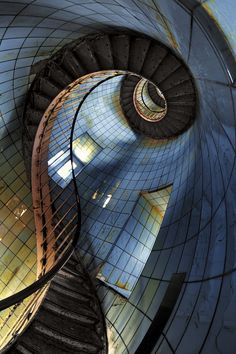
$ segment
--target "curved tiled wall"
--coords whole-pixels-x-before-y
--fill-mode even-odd
[[[160,183],[164,184],[173,178],[173,188],[165,218],[152,252],[133,292],[128,301],[101,285],[98,290],[107,320],[111,327],[110,338],[117,353],[134,353],[153,320],[167,288],[173,273],[187,273],[181,293],[165,329],[156,345],[154,352],[167,354],[173,352],[181,354],[190,353],[234,353],[235,335],[235,265],[235,205],[235,89],[233,84],[235,77],[235,64],[229,48],[222,39],[224,35],[234,53],[235,49],[234,36],[235,24],[230,19],[236,8],[234,0],[220,1],[169,0],[165,1],[114,0],[110,1],[54,0],[0,1],[0,34],[2,39],[0,48],[1,156],[1,176],[3,183],[7,183],[10,195],[15,193],[14,181],[21,184],[25,192],[16,191],[18,197],[27,199],[30,214],[30,189],[24,185],[26,180],[21,152],[20,133],[21,116],[26,92],[37,68],[33,64],[48,57],[66,43],[85,34],[114,26],[138,31],[160,40],[175,50],[184,60],[193,74],[198,91],[198,107],[196,119],[191,129],[180,138],[182,145],[176,144],[179,154],[178,162],[165,166],[164,158],[172,160],[171,150],[163,150],[163,164],[159,166]],[[1,209],[10,198],[4,191],[1,195]],[[14,225],[10,220],[7,226],[10,231]]]

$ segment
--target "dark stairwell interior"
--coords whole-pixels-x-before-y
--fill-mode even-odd
[[[1,1],[1,90],[1,227],[1,338],[19,315],[20,302],[9,302],[12,294],[29,289],[30,283],[45,285],[44,280],[54,276],[44,302],[35,319],[9,353],[106,353],[107,347],[102,308],[108,333],[109,353],[142,353],[145,347],[149,353],[234,353],[235,336],[234,271],[234,203],[235,120],[234,89],[235,67],[234,54],[233,21],[228,21],[236,6],[229,0],[224,3],[207,1],[201,2],[190,0],[162,2],[124,1],[57,1],[53,4],[42,0],[32,1]],[[63,207],[60,211],[58,201],[48,203],[47,197],[40,205],[35,180],[31,180],[34,203],[32,208],[30,183],[32,150],[36,138],[33,156],[33,174],[41,169],[42,192],[58,198]],[[97,80],[97,86],[86,92],[86,81],[77,84],[82,96],[70,95],[74,88],[70,86],[51,104],[56,95],[81,76],[98,71],[89,81]],[[135,98],[142,77],[149,79],[142,103],[145,109],[138,116]],[[38,275],[35,267],[35,225],[37,237],[40,223],[43,255],[38,263]],[[52,140],[45,152],[46,140],[42,141],[43,131],[51,132],[50,117],[59,114],[52,132]],[[63,177],[67,160],[72,162],[72,178],[55,177],[58,171]],[[47,220],[33,222],[33,215],[40,207],[45,218],[53,221],[46,227]],[[53,262],[60,269],[76,245],[76,253],[58,273],[53,271]],[[156,106],[166,110],[160,120],[150,109]],[[73,133],[71,138],[63,127],[70,128],[73,121]],[[90,146],[89,157],[84,155],[84,146]],[[108,79],[98,72],[110,70]],[[17,330],[11,333],[13,341],[17,336]],[[48,159],[37,158],[48,152]],[[37,275],[42,283],[34,283]],[[81,212],[81,221],[78,212],[78,201]],[[49,234],[49,241],[45,241],[45,233]],[[20,131],[23,125],[23,144]],[[74,197],[76,190],[81,198]]]

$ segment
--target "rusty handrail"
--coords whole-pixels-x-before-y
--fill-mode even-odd
[[[42,295],[40,303],[38,298],[39,290],[41,292],[68,260],[72,254],[80,233],[80,207],[79,198],[73,165],[73,151],[72,147],[75,124],[79,111],[84,101],[95,88],[102,83],[118,75],[123,75],[125,72],[117,71],[106,71],[86,75],[71,84],[58,95],[51,103],[43,116],[39,126],[34,144],[32,158],[32,193],[36,227],[38,267],[38,278],[35,282],[24,289],[0,301],[0,311],[13,307],[11,311],[13,313],[25,299],[34,294],[34,297],[24,309],[23,314],[17,318],[17,322],[10,330],[6,338],[13,337],[0,348],[0,351],[4,350],[16,339],[18,335],[33,318],[32,308],[38,308],[42,300]],[[72,170],[72,183],[74,183],[75,202],[68,210],[68,215],[76,206],[76,213],[73,217],[67,232],[66,231],[68,224],[63,224],[65,213],[53,227],[53,217],[56,213],[52,209],[52,200],[51,196],[50,179],[48,173],[47,155],[49,150],[50,138],[54,123],[58,114],[63,107],[63,104],[74,90],[83,82],[87,79],[97,77],[101,79],[84,94],[84,89],[81,100],[75,115],[73,118],[70,133],[70,145],[69,147]],[[56,235],[55,233],[57,226],[63,226],[61,231]],[[57,242],[61,238],[61,243],[57,246]],[[43,174],[39,173],[43,167]],[[74,225],[74,220],[78,222]],[[51,219],[52,224],[48,223]],[[101,76],[105,76],[104,80]]]

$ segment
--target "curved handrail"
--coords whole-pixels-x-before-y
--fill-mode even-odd
[[[26,288],[22,290],[17,293],[10,296],[0,301],[0,311],[4,310],[20,302],[26,298],[30,296],[40,289],[44,287],[48,282],[50,282],[57,273],[60,270],[70,257],[74,251],[74,248],[71,248],[65,253],[63,258],[50,270],[41,278],[37,280]]]
[[[94,85],[85,93],[74,115],[70,131],[70,146],[69,146],[72,177],[72,181],[74,185],[74,192],[76,201],[77,219],[76,229],[73,235],[72,240],[64,253],[55,258],[53,250],[49,257],[53,256],[53,262],[51,267],[45,268],[43,272],[38,272],[39,278],[35,282],[24,289],[0,301],[0,311],[13,307],[11,311],[13,311],[30,296],[35,295],[35,300],[30,301],[30,306],[24,310],[24,318],[19,321],[23,323],[23,328],[21,327],[7,337],[11,337],[0,350],[5,350],[17,337],[33,318],[42,301],[42,296],[38,292],[44,289],[68,260],[72,254],[80,233],[81,220],[80,213],[80,204],[75,172],[73,166],[73,137],[75,124],[79,111],[82,106],[84,101],[95,88],[104,82],[116,76],[125,74],[121,71],[112,71],[112,74],[101,80],[95,85]],[[46,135],[47,149],[43,151],[44,155],[48,152],[48,148],[50,143],[46,128],[48,123],[51,124],[49,131],[51,135],[53,123],[58,115],[64,104],[75,88],[81,84],[87,79],[97,75],[106,75],[110,71],[105,71],[86,75],[72,83],[55,98],[49,106],[44,115],[41,121],[37,132],[33,150],[32,167],[32,193],[36,201],[36,205],[33,203],[36,223],[38,223],[38,218],[43,216],[39,214],[39,208],[45,209],[43,197],[43,193],[45,193],[45,185],[47,194],[51,193],[48,187],[48,180],[47,178],[45,184],[41,186],[36,184],[35,174],[38,180],[43,176],[42,181],[45,181],[45,170],[48,175],[47,163],[43,159],[42,164],[45,168],[43,172],[39,174],[39,169],[41,153],[43,148],[43,144],[39,144]],[[39,237],[38,231],[36,234],[40,241],[37,241],[39,247],[45,247],[45,240]],[[40,226],[45,231],[45,220],[36,226],[36,231]],[[50,207],[46,204],[46,209]],[[53,118],[50,122],[51,116]],[[46,253],[48,251],[46,246]]]
[[[144,120],[155,123],[158,122],[164,118],[167,112],[167,104],[165,101],[166,105],[165,108],[163,108],[157,105],[150,97],[147,89],[147,85],[149,81],[143,78],[136,84],[133,94],[133,101],[135,108],[138,113]],[[145,98],[149,99],[152,106],[151,107],[147,105]],[[164,96],[163,97],[165,100]]]

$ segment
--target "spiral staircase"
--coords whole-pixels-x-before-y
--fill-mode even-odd
[[[193,121],[196,103],[196,95],[192,78],[184,63],[169,50],[160,43],[139,35],[121,34],[95,34],[71,43],[64,47],[45,63],[45,67],[37,75],[29,91],[24,116],[24,136],[25,158],[30,164],[32,147],[37,128],[43,114],[53,99],[69,84],[83,75],[104,70],[121,70],[130,72],[148,79],[162,91],[165,96],[168,107],[167,115],[163,121],[156,124],[151,124],[140,119],[133,105],[133,91],[139,80],[138,76],[127,79],[123,84],[121,96],[121,102],[124,112],[132,127],[152,138],[164,139],[178,135],[189,127]]]
[[[87,36],[71,43],[64,47],[45,63],[43,68],[37,74],[28,92],[24,113],[23,141],[25,162],[29,178],[31,174],[31,166],[34,141],[39,141],[37,135],[42,134],[38,129],[43,116],[47,115],[48,108],[69,85],[80,78],[97,72],[118,71],[125,72],[120,97],[121,106],[130,126],[138,133],[156,139],[170,139],[184,132],[193,122],[196,103],[196,96],[192,77],[183,62],[161,44],[147,37],[134,34],[96,34]],[[9,353],[68,353],[72,352],[101,354],[107,352],[107,346],[104,322],[94,286],[79,260],[74,256],[66,264],[53,278],[45,299],[33,322],[13,347],[10,348]],[[148,99],[162,109],[164,104],[168,106],[161,120],[147,121],[141,117],[135,107],[135,88],[144,77],[148,85]],[[53,215],[53,220],[59,217],[56,212],[59,208],[56,201],[52,201]],[[163,97],[159,96],[155,87],[162,91]],[[42,189],[40,198],[44,199],[44,193]],[[144,115],[150,113],[148,108]],[[48,219],[47,212],[43,218]],[[34,194],[35,185],[32,179]]]
[[[45,299],[34,321],[13,347],[10,348],[8,352],[13,354],[24,353],[73,353],[92,353],[101,354],[106,352],[106,337],[103,317],[94,287],[89,276],[76,256],[72,256],[65,266],[56,274],[51,283]]]
[[[65,45],[40,64],[35,77],[27,93],[23,116],[23,153],[26,170],[32,189],[39,250],[38,263],[38,278],[34,284],[7,299],[0,302],[0,310],[10,309],[9,318],[28,297],[37,294],[25,311],[22,328],[13,331],[11,339],[3,351],[10,354],[51,353],[60,353],[103,354],[108,353],[108,343],[105,319],[97,293],[98,283],[85,267],[75,250],[80,230],[80,201],[76,183],[75,172],[72,167],[72,182],[65,194],[69,191],[71,196],[65,197],[64,193],[48,175],[46,156],[49,148],[49,138],[53,131],[53,124],[59,111],[73,90],[87,78],[92,80],[98,75],[123,75],[120,96],[120,104],[131,130],[136,134],[160,141],[173,141],[186,132],[195,122],[199,100],[194,77],[183,60],[167,46],[151,37],[129,30],[121,31],[113,30],[102,31],[81,37]],[[164,328],[171,316],[171,312],[168,307],[170,300],[167,295],[166,303],[162,304],[168,315],[159,313],[160,319],[160,335],[168,348],[166,352],[175,352],[164,333]],[[73,167],[72,151],[73,133],[69,136],[70,144],[68,152]],[[196,4],[190,1],[186,6],[190,11],[194,11]],[[158,349],[153,349],[156,343],[147,351],[159,353]],[[189,283],[183,277],[181,285]],[[70,120],[71,125],[74,130],[74,120]],[[58,197],[63,206],[58,204]],[[230,63],[230,56],[226,55]],[[92,92],[88,91],[86,97]],[[179,296],[181,288],[177,291]]]

